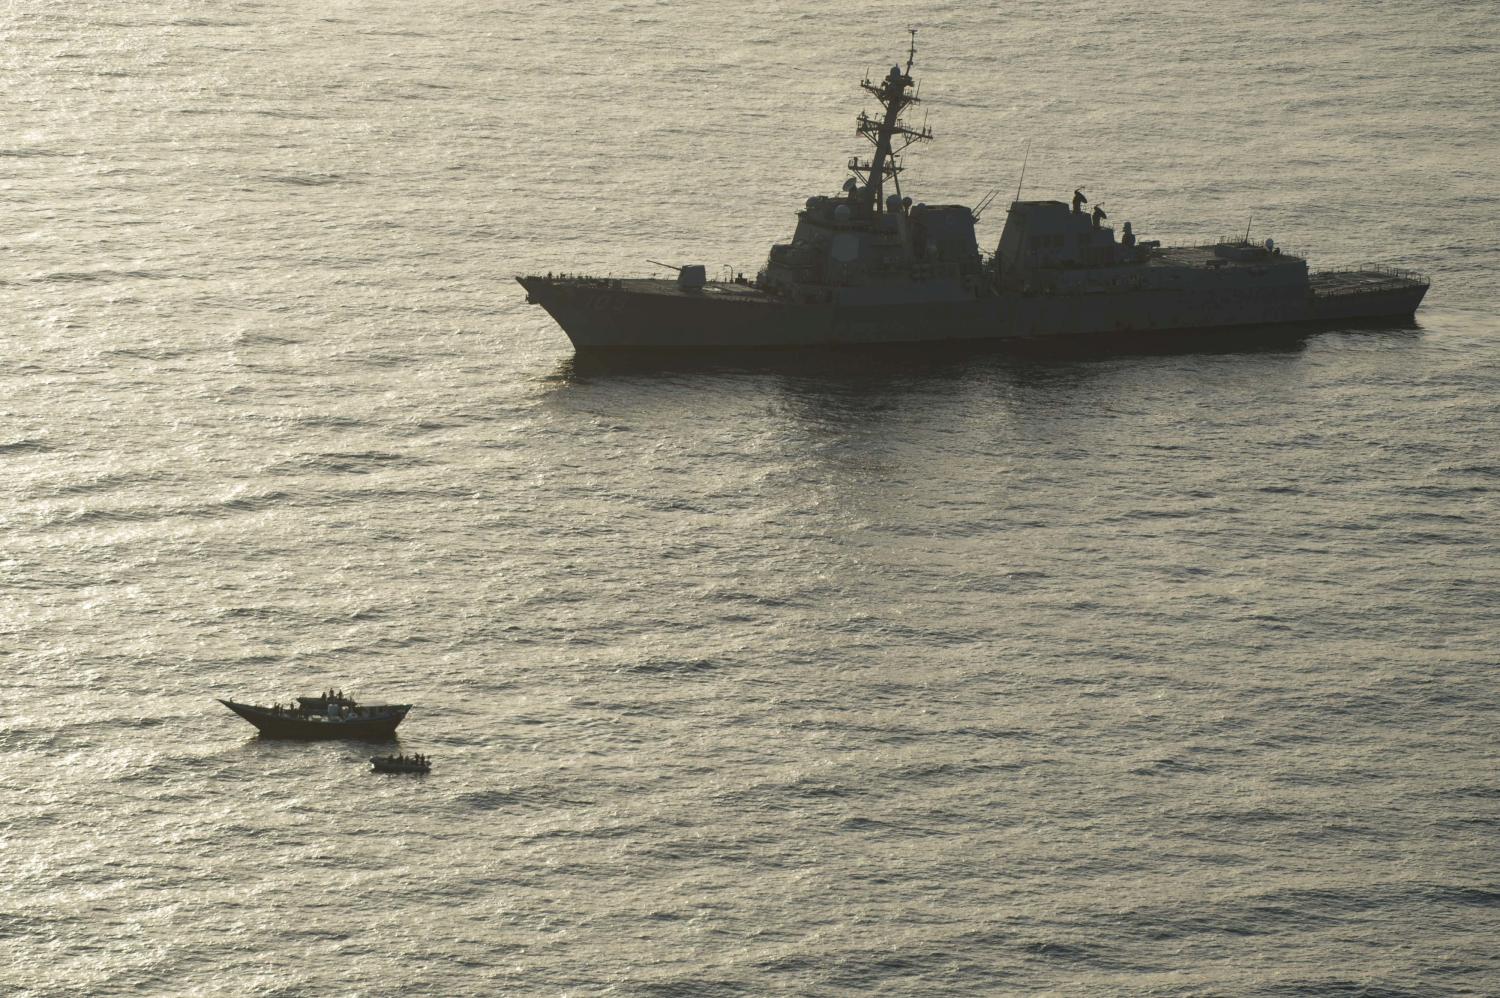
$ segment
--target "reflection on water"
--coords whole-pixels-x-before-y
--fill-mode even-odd
[[[725,418],[756,418],[768,401],[798,422],[828,426],[879,421],[884,410],[943,423],[944,413],[973,404],[1050,416],[1077,406],[1090,409],[1164,391],[1185,391],[1228,358],[1243,357],[1257,368],[1256,375],[1274,382],[1284,377],[1286,361],[1302,358],[1311,332],[1277,327],[1193,340],[1178,336],[1089,342],[1079,338],[1053,342],[999,342],[880,345],[794,350],[650,350],[577,353],[562,361],[548,378],[547,405],[614,418],[661,416],[702,422]]]

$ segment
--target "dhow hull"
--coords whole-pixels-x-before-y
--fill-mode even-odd
[[[260,706],[220,700],[223,705],[254,726],[263,737],[273,738],[307,740],[350,739],[373,740],[389,740],[395,736],[395,731],[410,709],[410,705],[392,705],[373,717],[333,720],[314,715],[305,717],[278,713]]]

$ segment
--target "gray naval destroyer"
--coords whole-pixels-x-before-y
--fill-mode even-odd
[[[1214,245],[1170,247],[1137,238],[1126,222],[1118,239],[1098,206],[1086,213],[1081,191],[1068,202],[1013,200],[994,255],[981,254],[974,232],[979,210],[962,205],[915,204],[900,192],[900,152],[914,143],[932,140],[930,129],[907,127],[901,114],[917,101],[912,73],[915,36],[904,69],[894,65],[883,79],[860,83],[882,106],[878,116],[858,115],[856,131],[874,146],[869,159],[852,158],[841,196],[808,198],[790,242],[773,246],[766,265],[753,280],[708,281],[703,265],[680,267],[676,279],[621,279],[572,275],[518,276],[528,302],[544,307],[580,351],[627,348],[737,348],[1094,336],[1110,339],[1139,334],[1207,335],[1224,330],[1411,318],[1430,285],[1419,274],[1385,267],[1310,273],[1306,260],[1279,248],[1271,241],[1228,240]]]

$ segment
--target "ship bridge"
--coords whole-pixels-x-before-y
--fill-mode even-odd
[[[892,196],[885,214],[877,214],[857,197],[809,199],[790,242],[774,245],[756,284],[800,300],[916,301],[968,299],[974,295],[982,282],[983,264],[975,237],[973,212],[967,206],[915,204]],[[883,289],[882,295],[837,293],[834,289]]]

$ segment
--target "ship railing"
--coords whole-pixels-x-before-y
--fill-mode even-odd
[[[1430,280],[1426,274],[1413,269],[1401,268],[1377,262],[1367,262],[1360,265],[1364,271],[1380,274],[1387,277],[1416,282],[1430,284]]]
[[[1180,248],[1207,251],[1211,251],[1221,246],[1230,245],[1248,245],[1263,248],[1263,242],[1246,244],[1241,236],[1233,236],[1206,242],[1197,242],[1185,244]],[[1274,250],[1279,250],[1282,256],[1298,259],[1306,259],[1306,255],[1301,250],[1278,243],[1273,243]],[[1170,248],[1179,248],[1174,245]]]
[[[1397,267],[1385,263],[1375,262],[1366,262],[1355,266],[1337,267],[1313,272],[1319,275],[1367,275],[1374,274],[1389,278],[1414,281],[1427,281],[1428,277],[1425,273],[1410,269]]]
[[[1367,294],[1408,288],[1415,284],[1430,285],[1428,278],[1423,274],[1416,271],[1377,263],[1367,263],[1355,268],[1344,268],[1313,272],[1309,276],[1312,281],[1325,285],[1316,288],[1314,293],[1319,297],[1333,297],[1358,294]]]
[[[1227,236],[1222,236],[1205,245],[1210,247],[1215,246],[1245,246],[1257,248],[1264,248],[1265,239],[1261,238],[1248,239],[1241,233]],[[1290,251],[1273,239],[1273,245],[1282,248],[1285,253]]]

